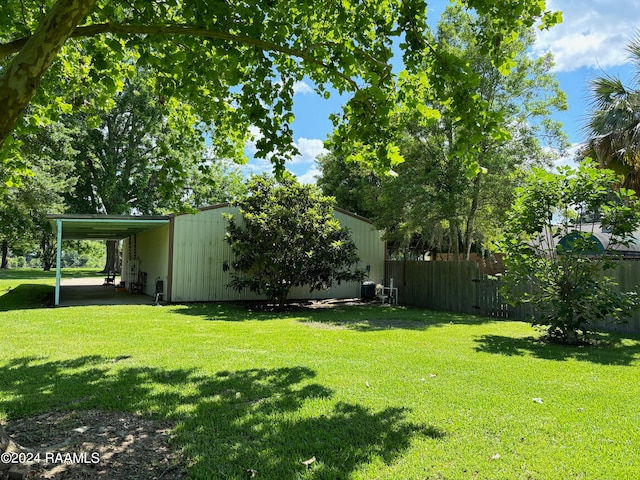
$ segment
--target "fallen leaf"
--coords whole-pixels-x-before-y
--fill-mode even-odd
[[[365,384],[368,389],[370,386],[367,380],[365,383]]]
[[[533,402],[537,403],[542,404],[543,402],[542,398],[537,397],[532,399],[533,401]]]
[[[491,457],[489,459],[490,461],[494,461],[500,459],[501,457],[502,456],[498,453],[495,454]]]
[[[316,462],[316,457],[314,456],[309,459],[301,462],[304,465],[308,467],[315,462]]]

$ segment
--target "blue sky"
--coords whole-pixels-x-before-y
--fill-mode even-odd
[[[550,51],[554,54],[556,65],[555,72],[562,89],[567,93],[569,105],[569,110],[555,116],[562,121],[572,144],[577,145],[584,140],[580,128],[589,110],[588,92],[590,79],[604,73],[618,75],[626,84],[634,84],[633,71],[629,66],[625,46],[640,30],[640,0],[547,0],[547,9],[563,11],[563,23],[539,34],[532,55],[539,55]],[[300,83],[297,87],[294,110],[296,118],[293,124],[294,138],[301,155],[287,164],[287,168],[294,173],[304,182],[313,182],[318,172],[314,158],[323,151],[322,143],[333,128],[328,117],[333,112],[340,111],[341,98],[322,99],[308,84]],[[431,21],[435,21],[444,7],[448,4],[448,0],[428,1]],[[271,165],[263,161],[251,160],[246,169],[253,172],[271,170]],[[251,155],[251,146],[246,150]]]

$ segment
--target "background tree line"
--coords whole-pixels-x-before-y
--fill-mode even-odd
[[[38,159],[29,153],[33,136],[41,143],[46,135],[67,139],[50,145],[52,163],[73,160],[73,168],[64,167],[63,184],[46,189],[57,201],[47,201],[48,210],[90,213],[155,213],[164,208],[174,210],[234,194],[214,192],[207,186],[219,174],[212,158],[242,159],[250,125],[260,130],[257,157],[270,158],[278,175],[284,171],[284,162],[296,153],[292,140],[294,82],[309,77],[319,94],[329,95],[330,88],[350,96],[341,113],[332,115],[336,152],[381,172],[402,161],[397,146],[404,128],[397,128],[398,113],[413,109],[423,125],[439,118],[440,112],[420,99],[425,93],[448,101],[448,109],[459,119],[470,111],[488,114],[483,121],[466,125],[474,135],[460,137],[458,151],[475,150],[478,132],[500,132],[482,100],[465,94],[476,79],[462,66],[466,60],[456,52],[441,49],[426,23],[427,5],[421,0],[382,2],[373,10],[354,2],[332,3],[319,13],[314,2],[298,2],[294,11],[288,2],[226,4],[217,0],[201,1],[197,7],[181,3],[159,4],[142,0],[118,6],[102,1],[53,0],[42,2],[8,2],[0,5],[0,103],[5,113],[0,120],[0,188],[13,190],[0,200],[8,205],[26,204],[26,177],[39,175]],[[480,51],[503,73],[511,67],[513,33],[538,21],[546,28],[560,21],[560,14],[547,11],[539,1],[520,2],[516,6],[461,0],[460,8],[475,12],[469,24]],[[4,220],[3,252],[25,240],[35,242],[26,216],[43,219],[34,202],[27,213],[22,206]],[[393,40],[400,37],[404,72],[392,75]],[[50,238],[39,239],[44,264],[49,264]],[[117,255],[111,246],[105,268],[110,270]],[[452,79],[459,93],[450,97],[445,86]],[[476,169],[472,156],[460,159],[466,168]]]
[[[0,230],[3,268],[7,268],[9,248],[16,254],[36,256],[39,264],[47,270],[55,263],[55,247],[54,238],[45,215],[49,213],[104,214],[126,215],[135,214],[166,214],[233,199],[246,189],[240,168],[232,162],[213,158],[195,118],[186,105],[166,100],[154,93],[154,79],[145,72],[139,73],[126,81],[122,91],[114,97],[112,106],[109,110],[83,111],[67,114],[22,138],[21,154],[32,166],[29,174],[23,175],[18,184],[1,196]],[[104,271],[117,269],[117,242],[108,242]],[[66,244],[66,249],[82,253],[82,243]]]
[[[532,166],[551,166],[568,145],[560,124],[552,119],[553,112],[567,109],[566,99],[552,73],[553,61],[550,55],[534,60],[527,55],[534,38],[534,30],[524,28],[511,47],[515,66],[506,77],[477,46],[474,35],[474,18],[463,9],[453,6],[446,10],[435,33],[441,54],[466,59],[463,66],[475,80],[471,96],[483,104],[490,127],[479,131],[477,125],[483,121],[472,113],[461,118],[449,101],[425,97],[423,103],[439,112],[439,121],[426,124],[409,110],[399,124],[403,130],[399,146],[405,161],[394,168],[394,175],[385,175],[365,166],[349,161],[334,150],[319,160],[322,174],[317,182],[325,194],[335,196],[339,206],[370,218],[384,231],[396,255],[420,257],[429,252],[443,252],[468,257],[472,250],[481,253],[498,238],[506,215],[514,199],[514,191]],[[443,98],[463,98],[465,85],[450,80],[444,84]],[[465,167],[470,158],[480,168],[474,172]],[[474,150],[465,149],[471,136],[477,144]]]

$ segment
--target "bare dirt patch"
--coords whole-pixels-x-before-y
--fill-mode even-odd
[[[347,306],[361,306],[374,305],[379,304],[379,300],[366,300],[359,298],[350,298],[346,299],[329,299],[317,300],[311,301],[305,304],[306,308],[315,309],[326,309],[337,308]]]
[[[366,300],[359,298],[349,298],[347,299],[331,299],[309,300],[293,300],[287,301],[284,308],[280,308],[276,305],[263,300],[257,301],[239,301],[233,302],[249,311],[276,312],[294,312],[310,310],[338,308],[348,306],[354,306],[379,305],[379,301],[375,300]]]
[[[48,479],[83,480],[87,479],[142,480],[176,480],[186,478],[186,465],[181,456],[170,447],[172,424],[159,423],[127,413],[92,410],[88,411],[57,412],[7,421],[4,427],[16,442],[31,449],[25,458],[33,460],[19,468],[23,479]],[[0,480],[7,478],[20,478],[20,476],[9,477],[9,473],[0,471]]]

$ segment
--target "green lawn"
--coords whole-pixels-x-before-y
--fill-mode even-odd
[[[252,469],[258,479],[636,479],[640,468],[640,339],[606,335],[607,346],[583,348],[539,344],[536,331],[529,324],[386,306],[350,307],[279,314],[252,312],[230,305],[123,306],[52,308],[45,305],[53,293],[53,278],[34,271],[0,272],[0,413],[12,418],[58,410],[94,408],[135,412],[176,423],[174,445],[188,457],[192,479],[247,478]],[[317,459],[309,468],[300,462],[312,457]]]

